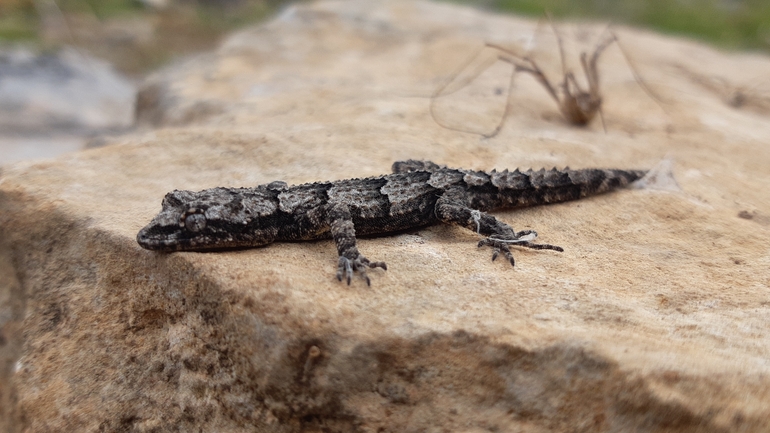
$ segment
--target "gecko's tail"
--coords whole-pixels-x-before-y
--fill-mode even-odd
[[[647,170],[630,170],[608,169],[582,169],[578,170],[566,170],[572,183],[580,188],[580,197],[584,197],[592,195],[599,194],[624,187],[640,179],[646,175]]]
[[[589,169],[572,170],[567,168],[562,170],[555,169],[549,170],[542,169],[537,171],[529,170],[525,172],[520,172],[520,176],[525,176],[532,188],[532,197],[520,197],[519,204],[538,204],[564,202],[603,193],[626,186],[644,177],[647,171],[643,170]],[[516,172],[510,173],[509,177],[515,177]],[[493,177],[493,183],[497,180]]]

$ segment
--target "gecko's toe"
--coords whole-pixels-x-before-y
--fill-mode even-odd
[[[343,277],[344,276],[348,285],[350,285],[353,272],[353,266],[350,260],[344,256],[340,256],[338,262],[338,267],[336,276],[338,281],[342,281]]]
[[[371,262],[363,256],[359,255],[359,256],[352,258],[341,256],[339,258],[337,273],[336,275],[338,280],[341,281],[345,278],[348,285],[351,284],[352,277],[355,273],[359,273],[366,282],[368,286],[371,286],[371,281],[366,272],[366,268],[382,268],[383,270],[387,270],[387,265],[383,262]]]
[[[387,266],[385,262],[372,262],[367,265],[371,268],[374,268],[378,267],[384,269],[382,270],[387,270]]]
[[[536,244],[529,242],[523,242],[519,244],[519,246],[538,250],[551,250],[559,252],[563,252],[564,250],[563,248],[558,246],[547,244]]]

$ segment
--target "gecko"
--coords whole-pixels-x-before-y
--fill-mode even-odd
[[[643,177],[646,170],[591,169],[509,170],[489,172],[450,168],[428,161],[408,160],[393,163],[392,174],[374,177],[310,183],[290,186],[281,180],[250,188],[213,188],[200,191],[175,190],[166,194],[162,202],[162,210],[137,235],[138,244],[145,249],[165,252],[186,251],[211,251],[265,246],[276,241],[283,242],[333,239],[339,256],[336,277],[350,284],[352,275],[359,274],[370,285],[366,270],[372,268],[388,269],[382,261],[371,261],[358,251],[356,236],[381,236],[440,223],[453,224],[469,229],[481,236],[478,247],[490,246],[493,250],[492,260],[503,254],[511,265],[515,265],[511,246],[563,252],[562,247],[534,242],[538,234],[533,230],[517,231],[488,213],[495,210],[525,207],[568,201],[602,193],[625,186]]]

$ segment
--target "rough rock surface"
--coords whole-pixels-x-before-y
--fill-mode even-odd
[[[610,49],[600,61],[607,127],[575,128],[563,122],[542,88],[531,77],[517,77],[512,118],[493,140],[441,128],[428,115],[429,95],[485,40],[525,45],[537,23],[438,3],[391,2],[325,2],[291,8],[270,23],[232,36],[218,51],[160,73],[144,87],[138,113],[143,122],[165,127],[49,162],[5,167],[0,184],[0,427],[9,432],[86,431],[230,431],[695,432],[760,432],[770,430],[770,204],[768,200],[770,119],[756,96],[745,91],[754,76],[770,76],[770,59],[757,55],[728,55],[692,42],[624,28],[617,32],[642,75],[661,97],[665,112],[640,90],[617,49]],[[475,169],[553,166],[651,168],[665,157],[673,160],[680,190],[630,189],[584,201],[496,214],[517,229],[537,228],[543,242],[564,246],[565,253],[518,251],[515,269],[476,249],[477,235],[453,227],[431,227],[359,242],[363,255],[389,263],[388,272],[373,271],[371,289],[359,280],[349,287],[334,280],[336,257],[332,242],[290,243],[236,252],[159,254],[139,249],[134,235],[159,210],[161,197],[169,190],[252,185],[280,179],[293,183],[381,174],[397,159],[416,158]],[[507,83],[509,68],[498,63],[468,88],[439,101],[438,114],[465,127],[493,127],[501,108],[497,88]],[[583,24],[559,26],[574,57],[603,27]],[[560,70],[545,42],[535,49],[549,71]],[[753,103],[730,105],[722,97],[739,90]],[[721,92],[712,76],[728,80]]]

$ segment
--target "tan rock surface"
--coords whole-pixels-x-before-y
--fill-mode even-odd
[[[0,181],[0,282],[1,409],[7,431],[279,431],[455,431],[459,432],[632,431],[770,431],[770,204],[768,200],[770,119],[757,102],[736,110],[692,73],[725,77],[738,89],[755,76],[770,76],[770,59],[757,55],[728,55],[692,42],[620,28],[622,43],[649,84],[665,101],[665,113],[638,88],[617,49],[608,50],[601,63],[608,133],[597,123],[581,130],[565,124],[543,90],[529,77],[517,77],[514,112],[501,133],[491,140],[438,127],[428,114],[429,94],[485,40],[524,45],[536,22],[424,2],[324,2],[290,9],[268,24],[233,35],[218,51],[159,73],[145,88],[138,118],[164,128],[49,162],[4,167]],[[543,242],[564,246],[565,253],[516,251],[517,268],[489,260],[491,251],[476,249],[477,235],[452,227],[434,227],[359,242],[364,255],[389,263],[388,272],[373,271],[371,289],[359,280],[349,287],[334,280],[336,256],[332,242],[284,244],[237,252],[158,254],[140,249],[133,238],[158,210],[167,190],[254,185],[280,179],[293,183],[374,175],[387,171],[394,160],[412,158],[477,169],[551,166],[641,168],[654,166],[665,157],[672,159],[681,191],[627,190],[578,202],[496,214],[517,229],[537,228]],[[439,113],[467,127],[493,127],[501,108],[493,90],[507,83],[508,69],[498,64],[467,89],[439,101]],[[602,25],[561,25],[570,54],[590,45],[575,43],[583,33],[598,35]],[[538,50],[550,72],[560,69],[543,43]]]

